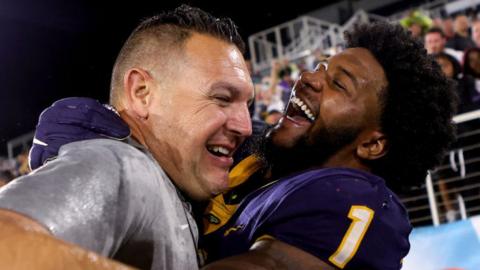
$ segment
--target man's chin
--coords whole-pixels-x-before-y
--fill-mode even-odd
[[[297,132],[292,132],[288,129],[282,126],[279,126],[271,131],[268,135],[268,139],[270,140],[272,144],[278,147],[285,148],[290,148],[294,147],[301,138],[303,135],[303,133]]]
[[[208,187],[208,191],[210,195],[212,197],[225,191],[229,189],[229,182],[228,171],[224,171],[220,170],[216,171],[217,170],[210,172],[210,174],[205,177],[206,181],[205,185]]]

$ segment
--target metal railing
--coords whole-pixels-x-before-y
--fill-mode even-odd
[[[8,141],[7,144],[8,157],[9,159],[13,159],[17,154],[30,148],[34,135],[34,131],[30,132],[22,135]]]
[[[457,137],[457,141],[453,146],[450,152],[446,155],[443,163],[430,172],[426,178],[424,185],[412,188],[408,194],[403,196],[402,201],[406,206],[412,222],[413,226],[428,225],[433,224],[435,227],[442,223],[449,222],[460,219],[466,219],[467,217],[480,214],[480,110],[474,111],[455,116],[453,119],[460,131]]]
[[[362,10],[358,10],[345,24],[341,25],[324,21],[320,19],[309,16],[302,16],[293,20],[265,30],[252,35],[248,38],[249,48],[252,63],[254,71],[259,72],[263,72],[270,69],[272,61],[276,59],[285,59],[289,61],[295,61],[311,54],[317,50],[325,52],[343,45],[343,34],[346,30],[350,30],[355,24],[380,20],[386,20],[394,22],[398,21],[407,15],[413,8],[390,15],[388,18],[373,14],[369,14]],[[459,0],[455,1],[447,0],[437,0],[426,3],[415,8],[427,16],[434,18],[464,11],[480,4],[480,0]]]
[[[309,16],[302,16],[298,18],[252,35],[248,39],[252,63],[255,71],[263,71],[269,69],[273,60],[278,59],[285,59],[290,61],[294,61],[309,55],[313,52],[317,50],[323,51],[343,45],[343,34],[346,30],[350,30],[355,24],[386,19],[377,15],[367,14],[364,10],[359,10],[343,25],[328,22]]]

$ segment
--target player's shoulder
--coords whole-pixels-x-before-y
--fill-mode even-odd
[[[273,188],[285,196],[303,197],[313,199],[322,200],[326,198],[334,197],[336,200],[357,197],[368,197],[374,193],[385,193],[386,189],[385,182],[382,178],[364,171],[347,168],[327,168],[307,171],[295,174],[279,180],[277,184]]]

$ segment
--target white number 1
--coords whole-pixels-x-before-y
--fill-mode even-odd
[[[351,260],[357,251],[362,240],[372,220],[374,215],[374,211],[366,206],[361,206],[355,205],[350,208],[348,216],[352,221],[348,229],[335,253],[329,257],[329,261],[339,268],[343,269],[347,263]]]

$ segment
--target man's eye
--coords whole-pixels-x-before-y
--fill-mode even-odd
[[[338,88],[342,90],[346,90],[346,88],[337,80],[333,80],[334,85]]]
[[[226,96],[215,96],[214,98],[219,101],[227,103],[231,101],[230,97]]]

